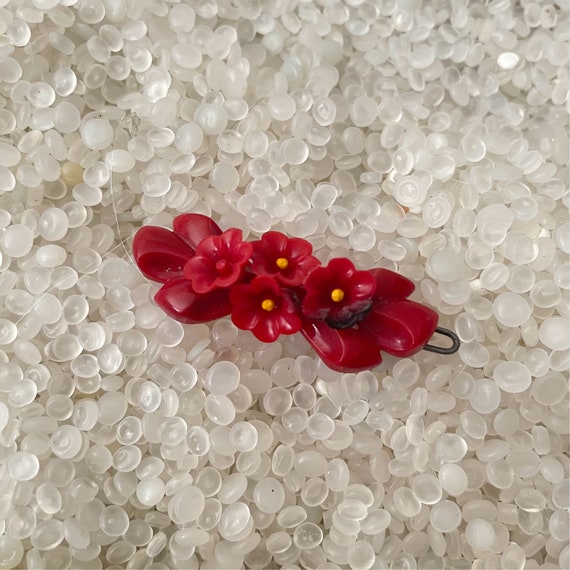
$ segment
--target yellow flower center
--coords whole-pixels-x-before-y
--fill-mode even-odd
[[[336,302],[340,302],[344,299],[345,295],[344,291],[342,289],[336,288],[331,293],[331,297],[332,301]]]
[[[263,310],[268,311],[272,311],[275,307],[275,302],[270,299],[266,299],[262,301],[261,306]]]
[[[288,260],[285,258],[281,257],[276,260],[276,264],[279,269],[286,269],[288,266]]]

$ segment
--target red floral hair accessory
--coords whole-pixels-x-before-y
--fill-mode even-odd
[[[211,218],[198,214],[184,214],[174,218],[173,231],[160,227],[146,226],[137,231],[133,243],[133,254],[138,267],[147,278],[163,284],[155,296],[156,303],[174,319],[189,324],[206,322],[229,315],[238,328],[249,330],[262,342],[272,342],[282,334],[301,332],[328,367],[341,372],[353,372],[374,367],[382,362],[382,352],[401,357],[407,357],[423,349],[450,355],[459,348],[459,340],[453,332],[437,326],[438,316],[433,309],[408,299],[415,287],[409,279],[386,269],[357,270],[347,258],[335,258],[324,267],[312,253],[312,246],[306,240],[288,237],[279,232],[270,231],[254,242],[243,241],[241,231],[233,228],[223,232]],[[427,344],[436,331],[453,341],[449,349]]]

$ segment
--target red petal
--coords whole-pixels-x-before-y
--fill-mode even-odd
[[[267,247],[266,251],[270,251],[274,255],[278,256],[283,253],[284,253],[290,240],[286,235],[280,232],[274,231],[270,231],[265,233],[262,237],[261,241]]]
[[[309,256],[312,254],[312,245],[307,241],[303,239],[299,238],[291,238],[288,243],[289,249],[289,253],[292,258],[297,258]]]
[[[231,318],[233,323],[239,328],[243,330],[250,330],[257,326],[260,319],[260,311],[250,306],[242,306],[236,307],[234,304],[232,311]]]
[[[182,276],[184,265],[194,254],[194,250],[184,241],[171,231],[161,227],[151,226],[145,226],[138,230],[134,237],[133,244],[133,253],[136,263],[143,274],[150,279],[163,283],[171,279]]]
[[[232,307],[230,302],[228,289],[216,289],[208,293],[200,294],[194,292],[190,282],[182,277],[164,284],[154,297],[156,302],[168,315],[181,322],[191,324],[206,322],[229,315]]]
[[[368,271],[357,271],[350,277],[348,292],[351,298],[351,302],[364,299],[369,300],[376,290],[376,282],[373,275]]]
[[[213,235],[215,236],[219,235],[223,232],[216,223],[209,217],[201,214],[192,213],[188,213],[177,216],[173,222],[173,231],[194,248],[205,238]]]
[[[382,268],[375,268],[370,271],[374,277],[376,282],[376,291],[374,295],[375,300],[405,299],[411,295],[415,288],[414,283],[405,277],[392,271]]]
[[[313,347],[319,356],[329,368],[341,372],[354,372],[373,368],[382,362],[382,357],[378,347],[372,338],[360,329],[334,329],[330,327],[323,321],[312,321],[304,320],[301,332]]]
[[[438,316],[436,312],[428,307],[413,301],[404,300],[375,305],[370,313],[360,324],[360,329],[372,337],[382,351],[400,357],[406,357],[416,353],[429,341],[434,332],[438,322]]]

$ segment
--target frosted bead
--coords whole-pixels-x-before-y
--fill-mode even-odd
[[[9,393],[8,400],[9,404],[15,407],[20,408],[28,405],[32,403],[36,397],[38,391],[37,386],[31,379],[23,379],[12,387]],[[18,344],[14,346],[16,355],[22,360],[24,360],[23,355],[19,356]],[[41,355],[40,358],[36,363],[38,363],[41,359]]]
[[[42,324],[52,324],[58,321],[62,314],[62,306],[60,301],[55,296],[48,293],[43,296],[35,305],[33,310],[35,315]],[[69,353],[75,353],[76,349],[74,338],[73,340],[74,344]],[[66,356],[67,351],[62,351],[60,355]],[[56,346],[56,351],[59,346],[59,342]]]
[[[473,391],[469,399],[474,410],[482,414],[486,414],[490,413],[498,408],[500,401],[500,391],[497,385],[493,382],[489,380],[484,379],[476,381]]]
[[[525,553],[522,547],[515,543],[510,543],[501,554],[501,568],[505,570],[512,568],[514,569],[521,570],[525,567],[526,559]]]
[[[495,531],[491,523],[485,520],[476,518],[468,522],[465,531],[465,538],[472,548],[476,550],[485,550],[490,548],[494,542],[496,536]]]
[[[188,485],[177,491],[172,498],[168,507],[168,512],[172,520],[180,524],[190,522],[195,520],[201,515],[205,505],[205,500],[203,492],[197,486]]]
[[[320,526],[312,522],[303,522],[295,528],[293,535],[293,542],[296,547],[303,551],[312,549],[318,546],[323,541],[323,532]]]
[[[295,101],[289,94],[279,94],[269,97],[267,104],[270,116],[278,121],[286,121],[292,118],[295,113],[296,107]]]
[[[61,543],[64,537],[63,532],[63,525],[61,521],[54,519],[50,519],[39,523],[32,532],[30,539],[32,546],[40,550],[53,550]]]
[[[468,247],[465,253],[465,261],[471,268],[478,269],[485,269],[493,260],[494,256],[493,249],[485,244],[479,243],[475,243]]]
[[[77,337],[81,346],[88,351],[92,351],[100,349],[106,341],[106,334],[104,329],[99,323],[91,322],[79,329]]]
[[[155,198],[161,197],[168,193],[171,187],[171,181],[168,175],[160,172],[156,172],[148,175],[144,180],[142,185],[145,195]]]
[[[42,82],[35,82],[30,85],[27,91],[26,96],[31,105],[37,108],[43,109],[51,106],[55,99],[56,94],[52,87],[48,83]]]
[[[373,229],[365,225],[357,225],[351,230],[349,237],[349,245],[357,251],[368,251],[373,248],[376,242],[376,235]]]
[[[68,67],[61,67],[54,72],[53,77],[53,84],[55,92],[62,97],[66,97],[74,91],[77,85],[77,79],[75,73]]]
[[[48,345],[53,358],[60,362],[72,360],[80,354],[82,350],[82,347],[77,336],[70,334],[64,334],[51,341],[50,345]],[[52,306],[49,314],[54,315],[55,311]]]
[[[401,205],[412,208],[421,205],[425,199],[427,191],[425,184],[417,177],[412,175],[412,176],[403,177],[398,180],[394,186],[393,193],[394,197]]]
[[[118,173],[124,173],[128,172],[134,168],[136,162],[134,157],[128,151],[120,149],[116,149],[108,152],[105,156],[105,165],[112,171]]]
[[[99,422],[102,424],[111,426],[117,424],[127,411],[128,403],[124,395],[118,392],[110,392],[101,396],[98,401],[99,411]]]
[[[16,481],[28,481],[34,478],[39,471],[40,464],[38,458],[34,455],[25,451],[18,451],[11,456],[7,464],[9,476]]]
[[[352,570],[361,570],[359,569],[367,570],[373,567],[376,560],[376,556],[372,544],[361,540],[360,540],[348,548],[347,557],[348,564]]]
[[[366,96],[356,97],[350,108],[350,118],[356,127],[366,127],[372,124],[376,120],[378,112],[378,104],[372,99]]]
[[[440,227],[447,223],[451,215],[452,207],[450,201],[443,196],[434,196],[426,201],[423,207],[423,211],[422,213],[423,219],[427,226],[431,228],[435,228]]]
[[[480,278],[483,287],[491,291],[497,290],[504,286],[509,277],[509,272],[507,267],[502,263],[498,262],[491,265],[482,271]]]
[[[415,516],[420,512],[421,504],[419,500],[412,491],[412,490],[406,487],[400,487],[395,491],[393,495],[394,507],[405,517],[411,517]]]
[[[239,540],[241,535],[251,521],[251,514],[248,506],[242,502],[237,502],[229,506],[223,511],[218,527],[221,536],[226,540],[232,541]]]
[[[46,267],[55,267],[64,263],[68,254],[63,247],[53,244],[39,247],[36,253],[36,259],[39,265]]]
[[[235,418],[236,411],[232,402],[227,396],[216,394],[208,394],[205,402],[204,409],[207,415],[212,421],[218,425],[229,425]]]
[[[77,427],[68,425],[63,425],[56,430],[51,437],[50,442],[50,447],[53,453],[62,459],[72,459],[79,453],[83,444],[83,439],[81,433]]]
[[[353,521],[360,521],[366,517],[368,510],[365,504],[361,501],[354,499],[345,499],[338,505],[337,510],[338,514],[344,518]],[[406,495],[406,498],[411,497],[411,495]],[[406,501],[400,501],[402,504]]]
[[[327,468],[327,461],[321,454],[315,451],[307,450],[309,451],[303,451],[296,456],[295,461],[295,469],[299,474],[310,477],[317,477],[323,475]]]
[[[413,479],[411,488],[413,493],[419,500],[422,504],[432,505],[440,501],[442,494],[442,487],[440,483],[433,475],[425,474],[420,474]]]
[[[292,397],[289,391],[284,388],[276,387],[269,390],[263,397],[263,404],[265,409],[270,415],[277,416],[282,415],[291,408],[292,401]]]
[[[159,503],[163,498],[165,491],[165,484],[160,478],[151,478],[149,479],[145,479],[140,482],[137,487],[136,492],[137,499],[145,506],[153,506]]]
[[[555,506],[560,509],[566,509],[570,508],[570,481],[567,479],[563,479],[562,481],[558,482],[553,486],[552,491],[552,501]]]
[[[81,125],[80,130],[82,139],[86,147],[93,150],[102,150],[108,147],[112,144],[114,137],[113,129],[109,121],[103,118],[90,118]]]
[[[97,405],[94,401],[84,399],[77,403],[73,411],[72,418],[74,425],[79,429],[85,431],[92,429],[97,422],[99,414],[99,409]]]
[[[449,500],[443,500],[432,507],[429,518],[432,528],[439,532],[450,532],[457,528],[461,522],[462,518],[461,511],[457,504]]]
[[[561,298],[561,294],[560,290],[552,280],[542,280],[535,284],[535,285],[530,293],[531,300],[536,307],[547,308],[557,305]]]
[[[508,362],[500,362],[495,368],[493,372],[493,377],[499,388],[504,391],[510,393],[519,393],[525,391],[531,384],[531,376],[529,370],[524,364],[514,361]]]
[[[226,162],[220,161],[214,165],[210,173],[210,182],[215,189],[224,194],[233,191],[238,187],[239,181],[239,175],[237,170],[230,164]]]
[[[459,496],[467,490],[468,486],[468,480],[464,470],[459,465],[453,464],[444,464],[439,468],[438,478],[444,491],[453,496]]]
[[[306,427],[307,434],[314,439],[319,440],[325,439],[331,436],[336,428],[334,422],[328,415],[321,413],[317,413],[310,416],[308,419]]]
[[[517,65],[519,61],[519,57],[516,53],[510,52],[502,52],[497,58],[497,65],[502,69],[506,70],[510,70],[514,69]]]
[[[434,253],[428,260],[426,268],[429,274],[439,281],[448,282],[454,281],[460,277],[463,267],[463,259],[461,255],[450,250],[443,250]]]
[[[480,138],[472,134],[466,134],[461,140],[460,147],[463,152],[463,156],[470,162],[479,162],[484,158],[487,150],[484,141]]]
[[[209,135],[218,135],[227,128],[228,122],[228,117],[227,112],[223,106],[215,103],[206,103],[199,106],[196,110],[194,118],[196,122],[204,132]]]
[[[305,521],[307,517],[307,512],[303,507],[299,506],[289,506],[281,510],[277,516],[277,523],[283,528],[290,528],[295,527]]]
[[[140,387],[138,395],[138,404],[142,410],[148,413],[151,413],[157,410],[160,405],[161,399],[161,392],[159,387],[152,381],[145,381]]]
[[[310,478],[305,483],[301,491],[301,498],[307,506],[312,507],[322,504],[328,495],[329,491],[325,482],[320,478]]]
[[[250,451],[256,448],[258,441],[258,433],[254,426],[246,422],[238,422],[232,426],[229,435],[230,441],[238,451]]]
[[[104,508],[99,517],[99,522],[101,529],[106,535],[114,537],[122,535],[127,531],[129,524],[129,518],[126,512],[122,507],[116,505],[112,505]]]
[[[202,55],[198,49],[190,43],[182,42],[174,45],[171,50],[173,61],[178,65],[186,69],[195,69],[199,67],[202,62]]]
[[[29,253],[33,245],[33,241],[34,237],[31,229],[25,225],[21,224],[15,224],[8,227],[4,232],[2,239],[2,245],[6,254],[16,258],[22,257]]]
[[[351,232],[353,228],[353,222],[347,214],[340,212],[333,212],[329,217],[328,221],[328,225],[330,229],[333,234],[339,237],[344,237],[348,236]]]
[[[253,499],[258,509],[265,513],[275,513],[281,509],[285,500],[285,493],[282,484],[276,479],[272,477],[266,477],[258,481],[253,490]]]
[[[309,155],[309,149],[307,145],[303,140],[296,138],[291,138],[285,140],[282,144],[281,150],[283,158],[287,164],[294,165],[299,165],[305,162]]]
[[[535,280],[535,273],[529,268],[525,266],[512,266],[509,270],[509,277],[506,284],[510,291],[517,293],[525,293],[533,288]]]
[[[69,226],[69,221],[65,212],[58,208],[47,208],[41,215],[38,224],[41,236],[48,241],[57,241],[62,239],[67,233]]]
[[[544,345],[550,349],[558,351],[568,350],[570,347],[570,328],[566,319],[562,317],[553,316],[546,319],[542,322],[539,328],[539,339]]]

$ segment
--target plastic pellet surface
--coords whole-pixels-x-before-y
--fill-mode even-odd
[[[410,569],[447,568],[566,570],[570,565],[568,426],[570,236],[568,180],[569,2],[290,1],[286,2],[37,0],[1,3],[0,116],[0,568]],[[140,275],[131,251],[133,233],[147,224],[171,229],[174,217],[191,212],[210,216],[224,230],[238,227],[249,242],[272,230],[308,240],[321,263],[346,256],[359,268],[385,267],[415,281],[414,299],[436,309],[442,326],[457,332],[462,348],[452,357],[424,352],[399,360],[388,356],[376,369],[342,375],[327,368],[298,334],[263,343],[225,318],[204,324],[181,324],[166,316],[153,301],[158,286]]]

